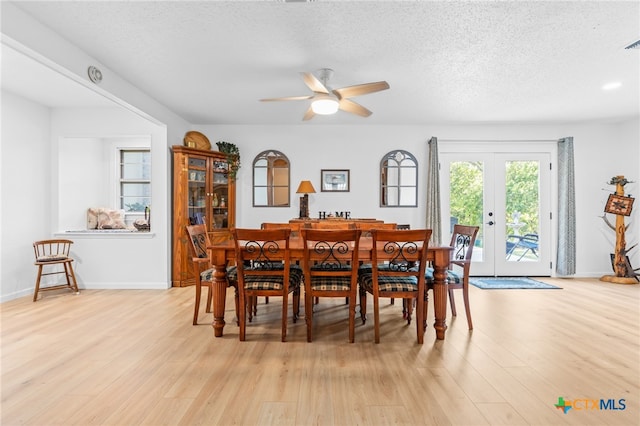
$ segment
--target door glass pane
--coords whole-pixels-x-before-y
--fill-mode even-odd
[[[206,161],[202,159],[195,159],[191,158],[189,161],[188,178],[188,211],[190,224],[206,224],[205,220],[206,218],[205,212],[206,210],[206,191],[205,187],[206,171]]]
[[[510,262],[527,261],[538,261],[539,211],[540,166],[538,161],[506,161],[505,166],[505,195],[506,205],[505,216],[507,220],[505,233],[506,237],[506,260]]]
[[[211,201],[212,223],[207,226],[211,229],[228,228],[228,194],[229,190],[228,181],[228,165],[225,164],[224,168],[214,166],[213,181],[213,192],[211,196]],[[218,172],[218,170],[222,170],[222,172]]]
[[[450,163],[450,186],[449,190],[450,196],[450,233],[453,229],[453,226],[458,223],[466,225],[479,226],[479,231],[476,239],[475,246],[472,257],[474,261],[483,261],[483,255],[484,230],[483,223],[483,204],[484,196],[483,191],[484,169],[484,163],[481,161],[457,161]]]

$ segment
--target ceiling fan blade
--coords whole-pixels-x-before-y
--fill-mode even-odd
[[[280,101],[286,101],[305,100],[310,99],[314,96],[310,95],[307,95],[309,96],[293,96],[289,97],[271,98],[261,99],[259,100],[263,102]]]
[[[367,83],[363,84],[345,87],[333,90],[334,93],[341,99],[350,98],[389,89],[389,84],[385,81],[381,81],[379,82]]]
[[[316,115],[313,111],[310,105],[308,109],[305,113],[304,118],[303,116],[303,121],[307,121],[311,119]]]
[[[307,72],[300,73],[301,74],[305,83],[313,92],[322,93],[328,94],[329,93],[327,89],[318,78],[311,73]]]
[[[372,113],[371,111],[359,104],[355,102],[348,99],[341,99],[339,102],[339,109],[348,112],[364,117],[369,117]]]

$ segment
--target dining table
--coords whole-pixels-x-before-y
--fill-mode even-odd
[[[222,337],[225,324],[224,315],[226,307],[226,295],[228,284],[227,275],[227,265],[235,261],[235,245],[232,239],[210,243],[208,247],[212,264],[215,268],[213,282],[213,328],[215,337]],[[451,260],[452,246],[428,246],[427,259],[431,264],[434,270],[433,298],[434,302],[434,327],[437,340],[444,340],[447,327],[446,323],[447,301],[448,294],[446,280],[446,272]],[[299,232],[292,232],[290,239],[290,257],[292,262],[297,261],[302,262],[304,257],[304,241]],[[360,262],[370,262],[372,258],[372,237],[363,234],[360,239],[358,256]]]

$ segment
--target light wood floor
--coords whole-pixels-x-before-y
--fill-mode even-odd
[[[1,425],[134,425],[138,424],[279,425],[408,425],[431,424],[479,425],[488,424],[517,425],[638,425],[640,409],[640,285],[615,285],[592,279],[544,279],[564,288],[560,290],[482,290],[472,287],[471,298],[475,330],[468,332],[461,297],[457,297],[460,317],[448,320],[447,340],[436,342],[431,308],[424,345],[416,344],[415,329],[403,323],[398,302],[394,307],[383,301],[381,344],[373,344],[373,317],[364,326],[357,320],[356,343],[348,344],[345,300],[322,299],[315,315],[315,341],[307,344],[303,319],[289,326],[288,342],[280,343],[278,299],[259,306],[258,318],[247,328],[248,341],[240,343],[233,317],[232,290],[228,291],[225,337],[214,339],[209,317],[202,312],[199,326],[191,326],[193,288],[176,288],[164,291],[110,290],[82,291],[80,295],[49,293],[35,304],[27,297],[1,304]],[[618,401],[624,398],[625,410],[587,410],[584,399]],[[554,407],[560,397],[578,404],[566,414]]]

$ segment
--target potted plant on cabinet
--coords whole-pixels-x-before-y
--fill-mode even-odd
[[[228,163],[229,169],[229,177],[235,180],[237,172],[240,167],[240,153],[238,147],[234,144],[230,142],[222,141],[217,141],[216,144],[219,151],[225,154]]]

